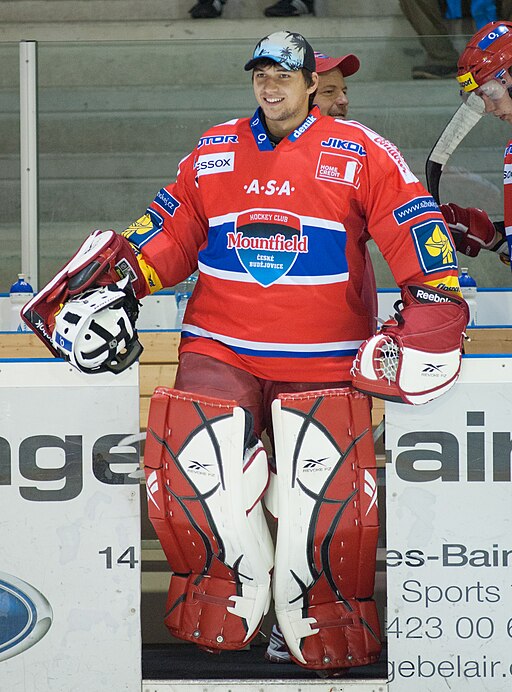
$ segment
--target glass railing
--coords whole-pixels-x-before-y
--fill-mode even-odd
[[[73,253],[87,234],[96,228],[121,230],[141,215],[158,189],[175,178],[178,163],[193,147],[206,127],[232,118],[252,115],[256,107],[249,74],[242,69],[255,40],[197,40],[38,43],[39,189],[39,287],[43,286]],[[361,70],[347,80],[350,102],[349,117],[367,125],[396,144],[417,176],[425,183],[425,160],[446,124],[460,104],[456,80],[411,80],[411,68],[426,59],[417,38],[373,38],[311,39],[314,48],[334,56],[354,52],[361,58]],[[440,184],[441,200],[456,202],[462,206],[482,206],[496,219],[502,219],[502,159],[510,127],[489,116],[482,118],[454,152],[444,170]],[[0,261],[0,292],[7,291],[20,269],[19,79],[18,44],[0,44],[2,60],[0,154],[2,161],[2,257]],[[480,286],[509,286],[510,274],[492,253],[483,253],[475,260],[463,259]],[[379,287],[394,287],[394,280],[376,248],[372,247]],[[467,37],[459,35],[452,38],[460,50]]]
[[[19,120],[20,116],[19,75],[19,47],[17,43],[0,43],[0,63],[3,67],[0,71],[0,191],[1,210],[0,225],[1,250],[0,265],[0,291],[6,291],[15,280],[21,269],[21,237],[20,204],[21,193],[20,178],[20,129]]]

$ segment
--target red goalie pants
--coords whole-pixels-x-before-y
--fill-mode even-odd
[[[271,405],[280,393],[294,393],[351,386],[349,382],[276,382],[259,378],[248,372],[202,354],[185,353],[180,356],[180,362],[176,377],[175,388],[186,392],[236,401],[239,406],[251,412],[254,422],[254,431],[259,437],[265,429],[271,440],[273,439],[272,430]]]

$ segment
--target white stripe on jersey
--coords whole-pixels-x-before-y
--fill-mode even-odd
[[[190,324],[182,324],[182,331],[196,336],[200,336],[214,339],[229,346],[259,351],[285,351],[298,353],[302,352],[321,353],[329,351],[348,350],[357,350],[361,344],[363,340],[319,343],[307,343],[301,344],[283,343],[252,341],[234,338],[200,328]]]
[[[283,275],[273,283],[281,285],[323,285],[347,282],[349,278],[349,272],[339,274],[319,276],[291,276]],[[215,269],[199,261],[198,266],[201,273],[220,279],[228,281],[234,281],[248,283],[257,283],[251,275],[246,272],[238,272]]]

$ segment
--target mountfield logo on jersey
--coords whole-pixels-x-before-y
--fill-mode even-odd
[[[227,234],[228,243],[227,249],[247,249],[284,252],[308,252],[308,237],[299,238],[295,235],[290,239],[279,233],[273,236],[267,237],[248,237],[239,232]]]
[[[200,138],[198,143],[197,148],[208,145],[218,145],[230,143],[234,144],[238,143],[238,135],[216,135],[214,136],[205,136]]]
[[[198,176],[221,173],[230,172],[234,171],[234,152],[226,152],[228,153],[214,154],[210,154],[200,155],[194,163],[194,168]]]
[[[339,139],[330,137],[328,140],[321,142],[321,146],[349,151],[357,154],[361,156],[366,156],[367,153],[363,146],[358,143],[348,140]]]
[[[302,234],[301,223],[297,216],[281,210],[253,209],[239,215],[235,230],[226,233],[227,249],[236,251],[239,261],[249,274],[263,287],[267,287],[271,285],[288,272],[301,254],[308,253],[308,247],[309,237]]]

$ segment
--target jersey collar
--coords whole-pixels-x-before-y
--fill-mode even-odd
[[[271,151],[275,148],[270,139],[264,120],[263,113],[259,107],[250,121],[251,130],[255,141],[260,151]],[[295,142],[319,119],[320,113],[317,106],[314,106],[301,124],[285,138],[291,142]]]

